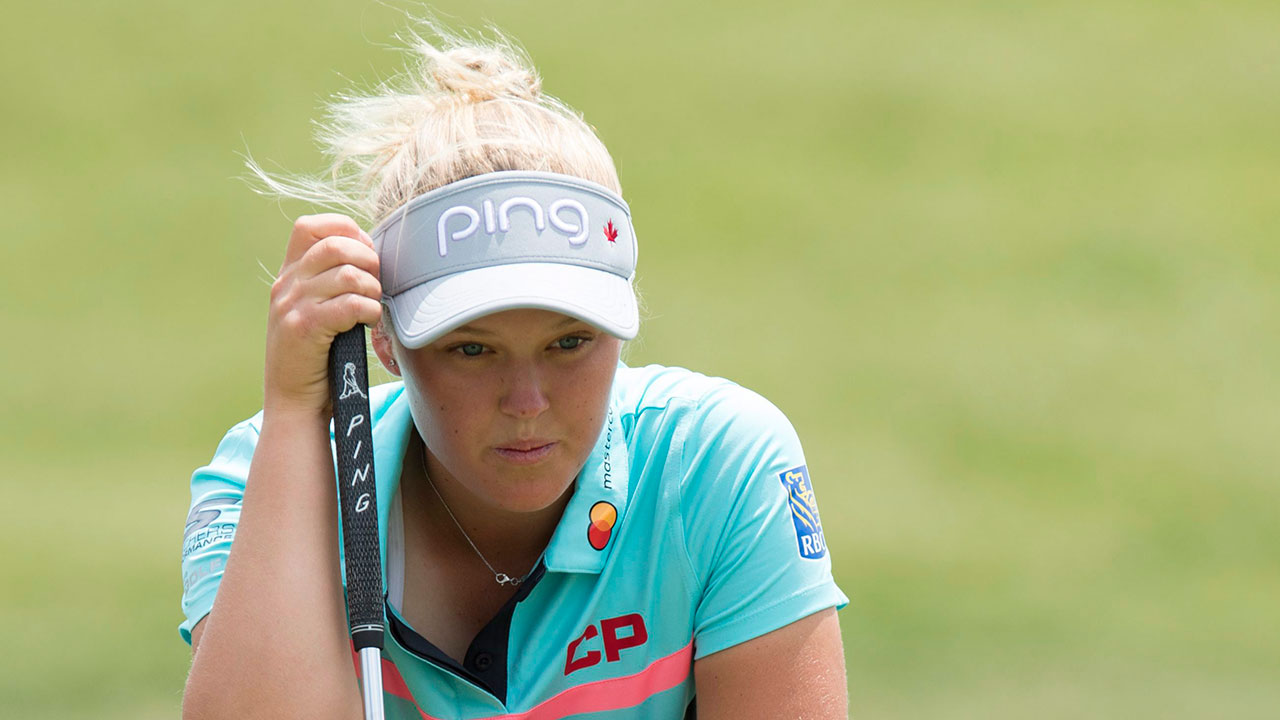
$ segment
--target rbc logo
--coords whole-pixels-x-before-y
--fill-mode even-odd
[[[819,559],[825,557],[827,551],[815,496],[807,472],[807,466],[800,466],[780,474],[780,480],[787,491],[793,522],[797,535],[799,552],[802,557],[808,559]]]
[[[604,650],[604,657],[607,662],[616,662],[620,660],[620,654],[622,650],[643,645],[648,638],[643,618],[638,612],[627,615],[601,620],[599,632],[595,625],[589,625],[582,634],[568,645],[564,672],[566,676],[575,671],[593,666],[601,662],[601,651],[593,649],[587,650],[577,657],[579,649],[582,644],[599,636]],[[618,631],[629,628],[629,634],[620,636]]]

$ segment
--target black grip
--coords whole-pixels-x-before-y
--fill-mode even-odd
[[[343,537],[348,615],[352,639],[356,650],[368,647],[382,648],[384,626],[382,574],[378,525],[378,510],[374,469],[364,324],[357,325],[335,337],[329,352],[329,374],[333,409],[340,510]]]

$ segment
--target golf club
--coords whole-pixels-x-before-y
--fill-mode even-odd
[[[345,562],[346,595],[350,634],[360,660],[365,720],[384,720],[381,668],[381,652],[385,627],[376,488],[373,460],[365,331],[365,325],[358,324],[336,336],[329,351],[329,372],[337,462],[341,524]]]

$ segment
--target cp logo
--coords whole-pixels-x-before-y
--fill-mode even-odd
[[[620,652],[625,649],[640,646],[648,640],[647,631],[642,616],[636,612],[628,615],[602,620],[598,631],[595,625],[589,625],[582,634],[568,645],[564,672],[566,676],[575,671],[596,665],[601,661],[601,651],[594,649],[587,650],[577,657],[580,646],[584,643],[599,637],[604,650],[604,656],[607,662],[616,662],[620,660]],[[619,631],[625,628],[630,629],[628,634],[619,637]]]

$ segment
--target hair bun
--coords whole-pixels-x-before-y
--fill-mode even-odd
[[[621,193],[615,166],[606,148],[579,113],[552,96],[542,93],[540,76],[525,50],[494,26],[491,41],[477,34],[457,34],[430,18],[418,18],[397,37],[410,60],[405,69],[367,92],[340,92],[325,106],[326,118],[317,124],[316,136],[331,164],[326,175],[270,175],[250,158],[245,162],[267,195],[294,198],[369,220],[372,227],[418,195],[467,177],[507,170],[541,171],[576,176]]]
[[[467,47],[455,47],[439,55],[429,70],[438,88],[464,97],[471,102],[481,102],[501,97],[512,97],[532,101],[537,101],[541,88],[541,80],[534,72],[515,63],[512,59],[501,53],[487,48]]]

